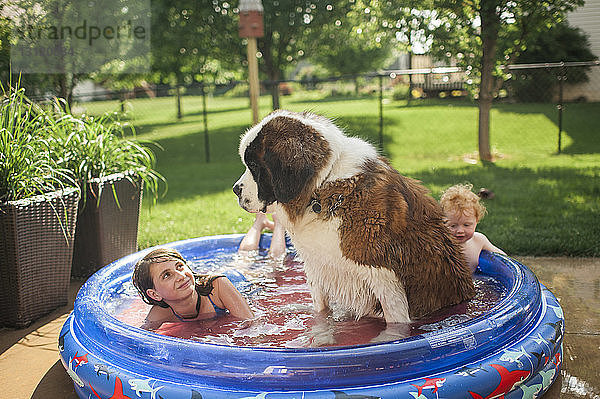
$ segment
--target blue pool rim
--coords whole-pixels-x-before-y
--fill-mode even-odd
[[[61,330],[59,344],[61,361],[74,382],[79,398],[108,398],[122,394],[129,397],[175,398],[337,398],[345,394],[389,398],[403,397],[428,398],[477,398],[504,393],[506,398],[520,398],[543,394],[558,376],[562,357],[562,341],[564,333],[564,316],[557,299],[542,285],[527,267],[510,258],[483,251],[480,260],[480,273],[494,278],[507,288],[507,295],[484,315],[442,330],[391,342],[343,347],[303,348],[252,348],[209,344],[155,334],[121,322],[108,313],[104,305],[112,293],[130,279],[134,263],[154,248],[149,248],[118,260],[98,271],[80,288],[73,310]],[[197,238],[161,245],[176,248],[188,259],[210,258],[220,253],[236,252],[243,235],[235,234]],[[269,235],[263,235],[261,246],[268,246]]]

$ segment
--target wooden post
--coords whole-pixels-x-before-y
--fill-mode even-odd
[[[253,124],[258,123],[259,117],[259,109],[258,105],[259,93],[258,61],[257,60],[257,39],[254,37],[249,37],[248,40],[247,50],[248,54],[249,78],[249,90]]]
[[[382,75],[378,75],[379,85],[379,146],[383,154],[384,149],[383,126],[383,79]]]
[[[249,93],[253,124],[258,123],[259,115],[258,107],[259,91],[258,63],[257,56],[258,49],[257,44],[257,38],[264,36],[263,9],[261,0],[240,0],[239,5],[240,16],[239,25],[239,36],[248,40],[247,46],[248,62]]]

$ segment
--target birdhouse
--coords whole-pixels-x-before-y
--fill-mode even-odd
[[[243,38],[256,38],[264,36],[263,21],[263,8],[261,0],[241,0],[239,6],[239,14],[240,18],[239,23],[239,36]]]

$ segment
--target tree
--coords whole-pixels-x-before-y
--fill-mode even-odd
[[[174,2],[167,0],[154,0],[152,6],[152,70],[157,73],[161,82],[180,85],[194,81],[202,80],[205,73],[219,74],[214,69],[214,64],[216,60],[227,69],[240,69],[243,58],[244,49],[237,34],[237,23],[232,6],[227,1],[185,0]]]
[[[0,6],[0,82],[8,82],[10,79],[10,34],[11,28],[9,19],[3,15],[2,11],[3,11],[4,6]]]
[[[0,71],[2,80],[8,82],[20,82],[21,87],[25,88],[30,98],[47,95],[49,92],[66,100],[67,104],[71,104],[73,88],[76,84],[86,74],[76,70],[77,64],[81,62],[81,57],[73,56],[69,46],[72,42],[47,39],[47,26],[59,26],[74,15],[72,4],[61,0],[29,0],[13,1],[9,0],[0,4]],[[33,55],[23,53],[29,48],[45,50],[49,53],[32,51]],[[33,67],[39,71],[20,70],[19,66]],[[62,56],[55,56],[52,51],[62,51]],[[49,45],[53,40],[57,45]]]
[[[178,117],[182,116],[179,86],[197,81],[204,81],[206,74],[215,78],[225,69],[241,69],[243,48],[237,34],[237,24],[231,4],[227,1],[185,0],[174,2],[167,0],[155,0],[152,5],[152,69],[160,82],[177,85],[177,99]]]
[[[313,0],[276,0],[274,1],[263,1],[264,13],[264,37],[258,39],[258,46],[263,62],[259,64],[259,68],[266,74],[268,81],[277,82],[282,78],[286,68],[297,63],[300,59],[313,56],[322,48],[323,43],[312,39],[316,33],[338,20],[343,21],[346,15],[352,8],[352,3],[344,0],[319,1]],[[271,90],[273,110],[279,108],[279,93],[277,84],[271,84]]]
[[[125,7],[119,1],[103,3],[102,7],[98,7],[94,2],[84,2],[71,0],[6,0],[0,4],[0,15],[8,21],[9,34],[0,29],[2,51],[10,48],[11,60],[0,59],[0,63],[6,62],[13,75],[22,73],[21,83],[28,89],[29,95],[56,95],[71,103],[73,90],[78,81],[100,72],[115,74],[129,70],[136,66],[147,69],[150,39],[141,33],[149,28],[149,8],[146,0],[130,0]]]
[[[237,1],[232,3],[222,0],[216,2],[184,0],[173,3],[166,0],[155,0],[153,7],[152,41],[153,45],[153,68],[159,75],[161,80],[181,84],[198,75],[199,71],[208,71],[207,65],[216,62],[223,66],[219,70],[238,70],[245,62],[245,41],[238,37]],[[263,2],[264,37],[258,39],[258,48],[260,60],[259,69],[269,82],[273,82],[270,86],[274,110],[279,107],[279,92],[277,82],[283,78],[285,71],[302,59],[327,51],[327,41],[314,40],[319,33],[339,21],[347,27],[346,17],[355,7],[354,3],[343,0],[320,1],[312,0],[277,0]]]
[[[454,58],[463,65],[475,80],[479,80],[479,125],[478,129],[479,145],[479,156],[482,161],[492,161],[489,134],[489,116],[494,96],[502,83],[500,65],[510,65],[525,50],[536,33],[564,20],[566,13],[583,4],[584,0],[557,0],[542,2],[535,0],[512,1],[508,0],[476,0],[465,2],[458,2],[454,0],[431,0],[430,9],[436,10],[436,22],[429,27],[433,40],[432,52],[439,57]]]
[[[393,47],[396,43],[394,33],[386,29],[385,18],[382,8],[374,1],[364,1],[358,0],[347,14],[345,20],[337,20],[332,23],[325,25],[315,33],[314,39],[322,44],[321,48],[310,58],[333,73],[353,75],[356,81],[356,75],[381,68],[383,63],[390,57]],[[356,89],[358,93],[358,84],[355,84]]]

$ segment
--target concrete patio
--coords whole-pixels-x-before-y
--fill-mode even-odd
[[[561,376],[544,397],[548,399],[553,398],[600,398],[600,258],[528,258],[516,258],[532,269],[542,283],[548,287],[560,301],[566,317],[566,331],[564,341],[564,354]],[[0,328],[0,397],[15,399],[76,399],[72,381],[65,371],[59,359],[57,344],[59,332],[73,306],[73,301],[83,281],[72,281],[70,287],[70,300],[69,304],[40,319],[27,328],[18,330]]]

